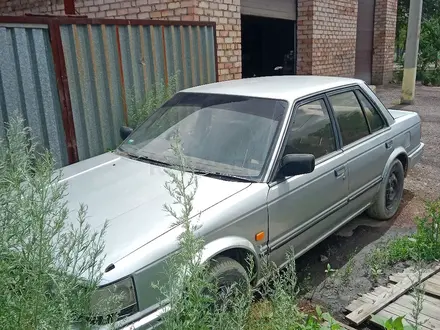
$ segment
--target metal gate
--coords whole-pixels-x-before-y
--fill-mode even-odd
[[[119,126],[127,122],[128,101],[131,96],[141,101],[157,81],[168,83],[168,77],[180,72],[178,83],[179,89],[217,81],[217,62],[215,38],[215,23],[196,22],[107,19],[91,19],[80,17],[56,17],[34,16],[14,17],[0,16],[0,104],[0,135],[4,124],[14,114],[21,115],[39,141],[47,147],[53,154],[59,167],[92,157],[114,148],[119,144]]]
[[[375,0],[358,0],[357,34],[356,45],[355,73],[355,77],[363,80],[370,85],[372,76],[373,39],[374,41],[374,24],[375,4]]]

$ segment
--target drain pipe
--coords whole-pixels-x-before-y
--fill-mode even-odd
[[[75,7],[74,0],[64,0],[64,7],[65,15],[75,15]]]

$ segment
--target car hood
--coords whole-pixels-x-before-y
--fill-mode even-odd
[[[95,230],[100,230],[108,219],[108,226],[105,236],[105,261],[104,266],[115,262],[170,230],[176,220],[164,211],[164,204],[172,204],[173,200],[164,184],[171,179],[163,167],[158,166],[124,157],[111,153],[107,153],[63,168],[63,177],[61,181],[67,183],[67,203],[71,212],[69,222],[73,224],[77,223],[77,214],[81,204],[85,204],[87,208],[87,223]],[[193,215],[203,211],[247,187],[250,183],[228,181],[197,175],[198,187],[193,203],[194,209]]]

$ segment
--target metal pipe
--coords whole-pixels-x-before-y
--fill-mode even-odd
[[[64,10],[66,15],[75,15],[75,7],[74,0],[64,0]]]

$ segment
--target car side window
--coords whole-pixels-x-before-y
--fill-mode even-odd
[[[304,104],[300,106],[296,109],[294,120],[287,137],[287,142],[284,154],[313,154],[316,159],[336,150],[336,144],[333,129],[325,102],[322,100],[323,99]]]
[[[328,98],[331,104],[340,128],[343,144],[346,145],[350,144],[370,134],[367,122],[361,107],[353,91],[349,91],[338,94],[332,95]]]
[[[385,127],[385,124],[383,119],[377,111],[376,109],[371,103],[361,92],[357,91],[357,95],[361,103],[370,126],[371,132],[375,132]]]

